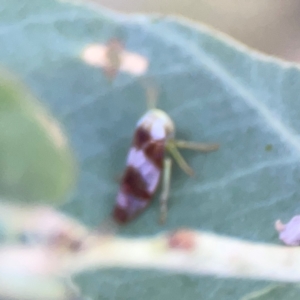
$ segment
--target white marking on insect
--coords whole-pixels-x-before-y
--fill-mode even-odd
[[[159,140],[164,139],[166,138],[166,134],[164,122],[161,120],[157,120],[152,124],[151,129],[151,137],[155,140]]]
[[[141,174],[147,184],[147,188],[148,192],[153,193],[154,193],[155,190],[158,184],[160,176],[160,170],[158,170],[156,166],[155,167],[152,163],[150,164],[145,166],[141,168]]]
[[[117,198],[117,202],[120,207],[125,208],[128,206],[128,198],[123,194],[125,193],[119,192]]]
[[[133,146],[130,150],[127,161],[127,165],[133,167],[138,170],[145,181],[147,185],[147,188],[148,192],[152,193],[154,192],[159,180],[160,175],[160,171],[145,155],[143,151],[144,150],[139,150],[134,147]]]
[[[143,125],[151,123],[152,118],[153,119],[152,115],[148,112],[144,114],[138,121],[136,127],[143,126]]]
[[[171,138],[173,137],[175,132],[174,125],[172,121],[168,115],[164,112],[158,109],[152,109],[143,115],[137,123],[137,127],[142,127],[149,131],[153,140],[159,140]]]
[[[144,165],[147,161],[148,160],[146,156],[144,154],[142,150],[139,150],[134,147],[133,146],[130,150],[127,161],[127,165],[129,165],[138,169]]]

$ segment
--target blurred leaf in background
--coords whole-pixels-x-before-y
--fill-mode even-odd
[[[72,153],[68,146],[68,142],[57,123],[38,102],[38,101],[21,83],[14,79],[4,71],[0,71],[0,193],[1,197],[11,201],[17,200],[24,202],[60,203],[66,199],[66,195],[70,190],[74,183],[75,176],[75,164]]]
[[[269,54],[296,61],[300,61],[300,35],[299,31],[300,21],[299,15],[300,11],[300,2],[297,0],[281,1],[265,0],[258,1],[238,0],[187,0],[183,1],[165,0],[158,1],[144,0],[129,0],[125,1],[119,0],[84,0],[86,1],[98,3],[119,11],[128,13],[139,12],[170,14],[174,14],[184,16],[210,25],[238,39],[246,44]]]

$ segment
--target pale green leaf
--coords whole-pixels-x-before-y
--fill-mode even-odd
[[[155,18],[143,16],[122,16],[99,9],[48,0],[33,0],[29,1],[9,0],[3,2],[0,18],[0,62],[18,73],[47,104],[66,127],[80,162],[81,174],[76,193],[71,203],[63,208],[91,226],[97,226],[110,216],[118,187],[114,178],[122,172],[136,122],[146,109],[145,93],[139,79],[132,75],[121,72],[110,85],[101,70],[88,65],[80,59],[82,51],[91,43],[104,43],[114,36],[123,37],[127,51],[135,52],[147,58],[150,64],[148,74],[160,87],[159,104],[174,120],[179,138],[204,142],[208,141],[221,143],[220,151],[204,155],[183,151],[184,156],[198,174],[195,178],[188,178],[175,166],[173,175],[169,214],[166,226],[157,225],[158,211],[157,196],[151,207],[135,221],[122,229],[120,233],[134,236],[151,234],[180,227],[188,227],[206,230],[250,240],[278,243],[277,234],[274,229],[274,222],[278,217],[285,221],[300,211],[300,170],[299,166],[300,98],[299,94],[300,72],[298,67],[254,52],[239,44],[201,25],[194,27],[186,22],[172,18]],[[225,300],[239,299],[252,292],[264,289],[269,283],[252,281],[180,275],[155,271],[108,270],[88,274],[78,279],[83,291],[94,299],[186,299]],[[290,286],[283,293],[286,300],[298,299],[299,291]],[[274,299],[277,289],[263,299]]]
[[[75,175],[74,161],[65,136],[63,134],[58,124],[38,102],[34,96],[23,86],[10,75],[3,71],[0,74],[0,195],[8,201],[36,202],[51,203],[61,203],[66,197],[66,195],[73,183]]]

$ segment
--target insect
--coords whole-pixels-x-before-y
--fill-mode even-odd
[[[167,202],[169,197],[172,161],[167,153],[173,157],[183,171],[193,177],[194,172],[181,155],[177,148],[183,148],[197,151],[208,152],[218,150],[219,144],[207,144],[178,140],[175,139],[175,127],[173,122],[169,116],[163,111],[154,107],[154,105],[147,105],[151,107],[140,119],[137,124],[132,143],[127,159],[125,171],[122,178],[113,213],[113,217],[116,222],[120,224],[124,224],[130,221],[140,214],[151,202],[161,180],[162,182],[162,192],[160,198],[160,215],[159,219],[160,223],[164,223],[167,216]],[[148,103],[154,103],[157,97],[153,88],[147,87]]]

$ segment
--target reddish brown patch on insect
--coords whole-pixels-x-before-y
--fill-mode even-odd
[[[143,178],[139,172],[138,170],[131,166],[127,166],[122,182],[122,189],[124,193],[133,195],[136,197],[145,199],[149,199],[151,196],[147,190],[147,185]]]
[[[144,199],[138,198],[129,193],[125,193],[122,191],[120,191],[117,198],[117,203],[114,209],[113,216],[115,221],[120,224],[124,224],[128,222],[134,218],[138,215],[147,207],[149,203],[148,199]],[[124,204],[124,201],[127,205],[123,206],[120,204]]]
[[[115,221],[120,224],[124,224],[128,222],[130,219],[128,215],[128,211],[122,207],[116,205],[113,212],[113,217]]]
[[[148,130],[142,127],[138,127],[135,133],[133,145],[138,149],[140,149],[151,140],[151,138],[150,134]]]
[[[175,249],[183,250],[188,251],[194,250],[196,246],[196,237],[194,233],[194,232],[187,230],[178,230],[170,235],[168,240],[168,244],[170,248]]]
[[[165,146],[163,141],[153,141],[150,143],[144,148],[144,152],[146,156],[157,168],[162,169],[163,165],[163,161],[164,155]]]

